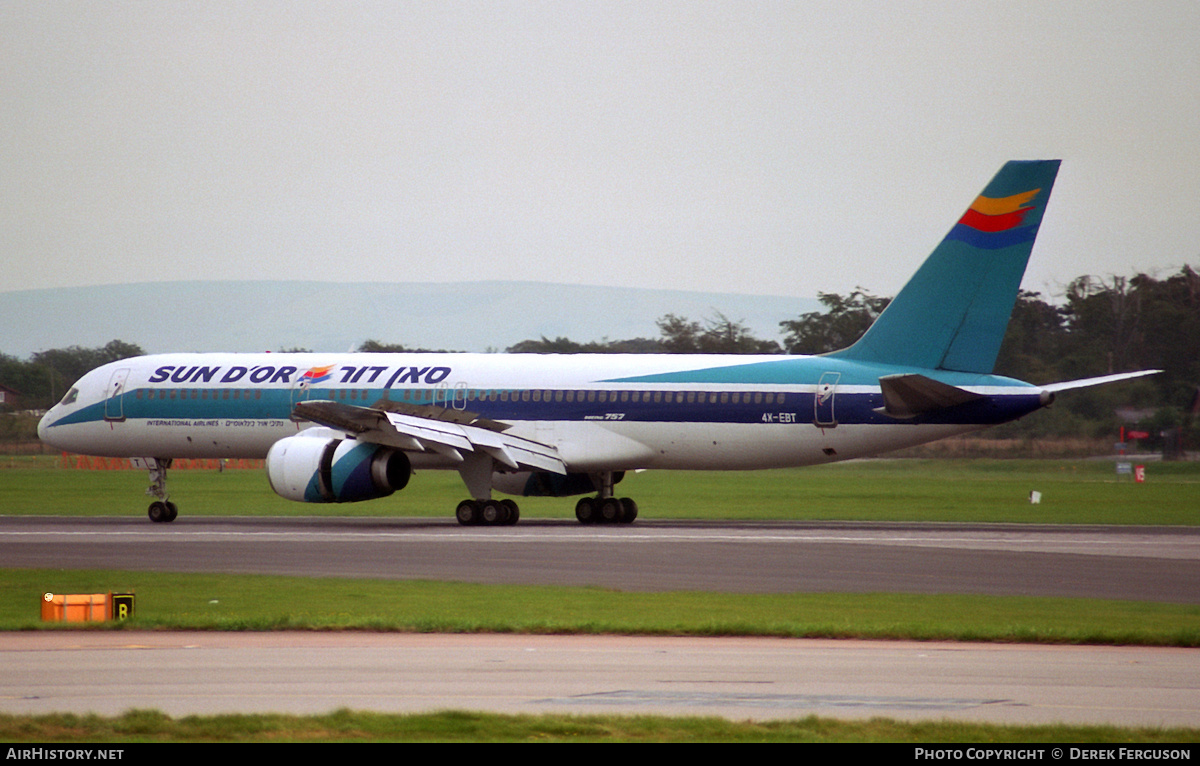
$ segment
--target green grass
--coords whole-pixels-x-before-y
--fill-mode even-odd
[[[848,742],[997,744],[1002,743],[1192,743],[1200,741],[1200,730],[1188,728],[1123,728],[1107,726],[1000,726],[948,722],[904,723],[886,719],[846,721],[815,717],[767,722],[733,721],[715,717],[511,715],[462,712],[404,715],[339,710],[325,715],[227,715],[172,718],[156,711],[136,710],[117,717],[62,714],[31,716],[0,715],[0,741],[9,743],[262,742],[793,742],[815,743]]]
[[[1138,484],[1129,477],[1117,478],[1112,461],[961,460],[878,460],[794,469],[750,472],[649,471],[629,474],[616,490],[638,500],[643,519],[824,520],[929,521],[1186,525],[1200,524],[1200,463],[1148,463],[1146,483]],[[278,516],[311,515],[449,517],[465,492],[457,473],[441,471],[418,472],[405,490],[378,501],[331,506],[289,502],[273,494],[261,470],[172,470],[169,488],[183,515]],[[54,458],[0,458],[0,488],[5,514],[95,515],[139,515],[145,513],[147,477],[143,470],[105,471],[54,468]],[[521,513],[524,518],[572,518],[575,498],[521,498]],[[1028,502],[1031,489],[1043,493],[1038,506]]]
[[[649,518],[695,518],[1056,523],[1185,525],[1200,524],[1200,463],[1158,463],[1147,466],[1148,481],[1138,484],[1128,477],[1118,479],[1111,461],[937,460],[876,460],[764,472],[648,472],[633,475],[619,489],[634,496]],[[1031,489],[1043,495],[1040,505],[1028,502]]]
[[[42,593],[136,592],[136,618],[113,629],[314,630],[356,630],[457,633],[466,632],[805,637],[1200,646],[1200,606],[1085,599],[950,595],[871,594],[734,594],[691,592],[625,592],[589,587],[511,586],[462,583],[208,574],[0,569],[0,630],[57,628],[39,621]]]

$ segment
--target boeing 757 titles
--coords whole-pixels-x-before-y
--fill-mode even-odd
[[[1057,392],[1154,373],[1141,371],[1039,386],[991,374],[1060,161],[1009,161],[997,174],[864,336],[848,349],[819,356],[622,355],[223,353],[150,355],[107,364],[83,376],[39,423],[39,436],[48,444],[80,454],[141,458],[150,470],[151,520],[171,522],[178,512],[167,491],[167,472],[173,458],[264,458],[271,488],[286,499],[315,503],[366,501],[404,489],[414,471],[457,469],[470,495],[455,510],[461,524],[515,524],[520,514],[515,500],[493,500],[493,491],[516,496],[583,496],[574,507],[579,522],[630,523],[638,516],[638,504],[613,492],[626,471],[645,469],[749,470],[816,464],[874,455],[1014,420],[1050,404]]]

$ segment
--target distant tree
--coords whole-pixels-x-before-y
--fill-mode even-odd
[[[1140,328],[1142,295],[1134,289],[1135,282],[1124,277],[1113,277],[1108,281],[1090,275],[1076,278],[1067,287],[1064,313],[1071,339],[1064,358],[1065,372],[1072,376],[1097,375],[1130,369],[1134,349],[1140,339]]]
[[[827,353],[845,348],[856,342],[890,303],[890,298],[874,296],[859,287],[846,296],[833,293],[818,293],[819,300],[826,308],[825,312],[817,311],[805,313],[795,320],[785,320],[779,324],[784,332],[784,346],[787,352],[793,354],[816,354]]]
[[[606,352],[611,353],[642,354],[663,353],[662,343],[659,339],[640,338],[629,339],[609,342],[605,344]]]
[[[114,340],[100,348],[85,348],[78,346],[37,352],[26,362],[4,355],[0,355],[0,382],[23,393],[24,406],[34,409],[43,409],[57,401],[72,383],[91,370],[107,363],[145,354],[139,346],[118,340]]]
[[[114,339],[104,346],[97,348],[86,348],[75,346],[38,352],[32,355],[31,360],[35,364],[50,368],[67,380],[74,381],[89,371],[110,362],[141,355],[145,353],[139,346]]]
[[[715,316],[701,323],[670,313],[662,316],[656,322],[661,334],[661,338],[634,338],[614,341],[604,340],[596,342],[580,343],[561,336],[553,339],[544,337],[522,341],[506,349],[511,353],[619,353],[636,354],[659,353],[689,353],[772,354],[783,353],[777,342],[756,338],[742,323],[730,320],[718,311]]]
[[[780,354],[784,351],[777,341],[756,338],[743,323],[731,320],[718,311],[715,316],[705,320],[705,329],[700,338],[700,348],[702,352],[709,353],[736,354]]]
[[[374,353],[389,353],[408,352],[411,350],[401,344],[386,344],[373,339],[370,339],[363,342],[357,349],[359,352]]]
[[[561,336],[551,340],[542,335],[539,340],[524,340],[508,348],[507,353],[571,354],[593,352],[600,349],[590,348],[599,344],[582,344]]]
[[[602,340],[598,342],[580,343],[561,336],[551,340],[543,336],[538,340],[524,340],[506,349],[507,353],[532,353],[555,354],[596,353],[662,353],[660,341],[650,339],[638,338],[615,341]]]
[[[1079,377],[1140,369],[1162,369],[1162,373],[1151,380],[1159,391],[1161,403],[1182,407],[1188,402],[1200,378],[1200,275],[1188,265],[1163,281],[1145,274],[1104,279],[1089,276],[1077,278],[1068,285],[1064,312],[1067,334],[1058,369],[1066,376]]]
[[[0,383],[22,395],[20,406],[42,408],[49,398],[50,381],[46,369],[7,355],[0,354]],[[3,409],[11,409],[11,405],[6,405]]]
[[[700,349],[700,337],[702,330],[700,323],[689,320],[669,312],[658,319],[656,323],[660,330],[662,350],[668,353],[698,353]]]
[[[671,313],[661,316],[656,323],[660,330],[662,351],[669,353],[759,354],[782,354],[782,349],[777,342],[756,338],[742,322],[732,320],[717,311],[715,316],[705,319],[703,324]]]
[[[1127,362],[1134,369],[1151,368],[1162,369],[1163,373],[1153,380],[1162,393],[1164,401],[1180,407],[1189,407],[1195,390],[1200,381],[1200,273],[1185,265],[1178,273],[1164,280],[1156,280],[1142,273],[1132,278],[1134,289],[1139,297],[1138,335]]]
[[[402,344],[388,344],[372,339],[363,342],[357,349],[359,352],[372,353],[454,353],[443,350],[438,350],[408,347]]]
[[[1043,300],[1039,293],[1021,290],[1018,295],[994,369],[995,373],[1027,381],[1045,383],[1061,379],[1057,365],[1063,353],[1066,342],[1067,330],[1062,309]]]
[[[31,360],[33,364],[46,370],[50,386],[49,396],[52,400],[64,393],[67,387],[91,370],[111,362],[142,355],[145,353],[140,346],[114,339],[104,346],[97,348],[86,348],[74,346],[63,349],[53,349],[33,354]]]

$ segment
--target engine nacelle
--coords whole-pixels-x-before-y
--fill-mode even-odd
[[[492,479],[493,488],[504,493],[517,496],[530,496],[561,497],[594,493],[600,488],[591,475],[584,473],[571,473],[564,476],[548,472],[515,472],[513,473],[494,473]],[[614,484],[623,478],[625,472],[615,472],[613,476]]]
[[[405,453],[384,446],[347,439],[329,439],[302,435],[283,438],[271,446],[266,459],[267,478],[273,490],[282,497],[300,502],[353,502],[385,497],[406,486],[411,475],[411,464]]]

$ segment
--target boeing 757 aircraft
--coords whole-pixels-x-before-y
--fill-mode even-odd
[[[178,509],[168,498],[166,477],[173,458],[265,458],[268,480],[275,493],[292,500],[319,503],[362,501],[387,496],[405,487],[416,470],[457,469],[470,495],[455,510],[461,524],[514,524],[520,516],[515,500],[493,500],[493,491],[519,496],[583,496],[574,507],[579,522],[630,523],[638,515],[638,504],[613,492],[626,471],[644,469],[748,470],[827,463],[886,452],[1014,420],[1051,403],[1057,392],[1154,373],[1142,371],[1039,386],[991,374],[1059,165],[1054,161],[1007,162],[863,337],[848,349],[820,356],[225,353],[148,355],[104,365],[81,378],[38,424],[41,440],[64,450],[91,455],[142,458],[150,471],[151,521],[172,522]]]

